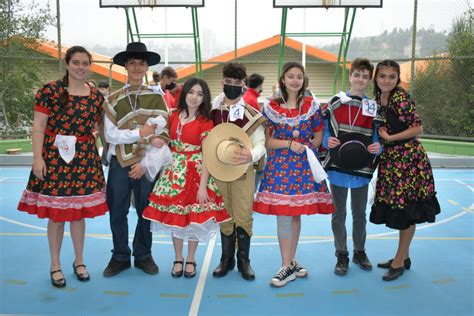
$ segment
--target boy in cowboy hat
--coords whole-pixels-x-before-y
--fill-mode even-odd
[[[107,150],[107,159],[109,163],[109,169],[107,183],[107,200],[110,211],[110,223],[113,239],[112,258],[103,273],[104,277],[111,277],[131,267],[130,255],[134,255],[134,266],[149,274],[158,274],[158,267],[151,256],[152,236],[150,229],[150,222],[142,218],[142,213],[148,202],[148,197],[154,183],[147,180],[144,176],[145,170],[140,163],[144,156],[146,146],[150,143],[150,136],[154,135],[156,126],[147,124],[148,118],[162,116],[167,122],[168,110],[160,90],[153,90],[142,83],[149,66],[158,64],[160,60],[160,54],[148,51],[144,43],[132,42],[127,45],[126,50],[115,55],[113,61],[116,65],[124,66],[127,71],[128,79],[124,87],[112,93],[106,100],[104,104],[106,114],[104,118],[105,136],[108,146],[104,146],[104,151]],[[129,236],[127,218],[132,192],[133,192],[138,219],[133,240],[133,252],[129,249],[128,242]],[[156,147],[162,146],[168,139],[167,130],[151,140]]]
[[[378,139],[377,129],[381,119],[376,103],[366,96],[365,92],[371,80],[374,67],[368,59],[362,58],[357,58],[352,63],[349,80],[351,84],[351,89],[349,95],[341,92],[330,100],[327,108],[324,112],[325,120],[323,146],[330,151],[323,164],[327,170],[335,211],[332,215],[332,227],[335,244],[337,261],[334,272],[338,275],[343,275],[347,273],[349,261],[347,247],[347,236],[345,223],[346,215],[347,191],[351,189],[351,204],[353,223],[353,234],[354,250],[353,260],[362,270],[370,270],[372,266],[365,252],[366,230],[366,209],[369,183],[376,166],[376,156],[380,154],[381,148]]]
[[[220,181],[216,178],[216,183],[223,196],[225,207],[232,219],[220,224],[221,233],[222,255],[218,266],[212,274],[216,277],[222,277],[235,267],[235,244],[236,238],[238,247],[237,254],[237,263],[238,269],[244,279],[249,280],[255,279],[255,275],[250,265],[249,254],[253,220],[252,217],[253,195],[255,182],[254,165],[266,154],[264,129],[262,124],[265,120],[262,114],[244,102],[242,95],[242,90],[246,76],[246,70],[244,64],[234,63],[226,63],[223,68],[223,79],[221,83],[224,92],[215,99],[211,116],[215,127],[223,123],[231,123],[236,125],[240,128],[251,138],[251,148],[245,146],[235,154],[234,160],[238,164],[247,166],[245,173],[237,179],[232,181]]]

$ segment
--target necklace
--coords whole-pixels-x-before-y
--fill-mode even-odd
[[[194,116],[189,115],[189,117],[185,119],[183,117],[183,112],[180,112],[179,116],[178,114],[178,123],[176,131],[178,141],[179,140],[180,140],[184,126],[185,125],[190,122],[194,120],[196,118],[196,114],[192,115]],[[183,118],[183,123],[181,123],[181,119]]]
[[[297,129],[300,123],[300,121],[298,121],[298,123],[294,126],[293,127],[292,135],[294,139],[297,139],[299,137],[300,133],[301,132]],[[294,120],[295,119],[290,108],[289,107],[283,96],[282,95],[282,99],[285,105],[285,106],[289,112],[291,116],[292,120]],[[301,107],[300,105],[297,118],[300,120],[301,111]]]
[[[352,107],[349,103],[349,128],[352,133],[352,130],[360,113],[360,111],[361,107],[359,107],[357,112],[353,120],[350,118],[352,118],[351,111],[351,107]]]
[[[126,89],[128,102],[132,110],[133,116],[133,120],[131,124],[132,129],[134,129],[138,127],[138,123],[135,118],[136,116],[136,110],[137,106],[138,98],[141,93],[142,89],[142,84],[140,84],[140,85],[136,94],[135,93],[135,98],[133,103],[132,103],[130,95],[130,88],[129,90],[130,85],[127,84]]]

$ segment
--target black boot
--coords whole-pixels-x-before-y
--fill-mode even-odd
[[[238,270],[242,276],[246,280],[255,280],[255,275],[250,264],[249,256],[250,244],[250,236],[241,227],[237,227],[236,232],[238,245],[237,258],[237,262]]]
[[[219,264],[213,272],[213,277],[222,277],[226,275],[230,271],[234,269],[235,265],[235,257],[234,259],[235,251],[235,239],[236,237],[234,232],[229,236],[225,235],[221,230],[221,236],[222,252],[221,259]]]

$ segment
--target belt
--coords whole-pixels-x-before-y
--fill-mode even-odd
[[[86,141],[94,137],[92,134],[90,134],[88,135],[79,136],[73,135],[63,135],[66,136],[76,136],[78,142],[81,142]],[[55,135],[60,135],[62,134],[56,134],[49,130],[45,130],[45,134],[51,137],[55,138],[57,136]]]

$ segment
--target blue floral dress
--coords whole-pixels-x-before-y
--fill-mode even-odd
[[[298,154],[287,148],[280,149],[268,149],[267,160],[262,181],[254,202],[254,211],[265,214],[271,215],[292,216],[318,214],[331,214],[334,210],[330,194],[326,182],[317,183],[314,178],[305,152]],[[263,109],[263,114],[268,119],[265,124],[265,128],[270,131],[270,135],[275,139],[292,140],[308,146],[312,151],[316,150],[311,142],[314,133],[323,129],[323,123],[319,111],[319,104],[313,102],[313,98],[309,97],[304,99],[300,109],[288,109],[282,105],[282,99],[266,100]]]

